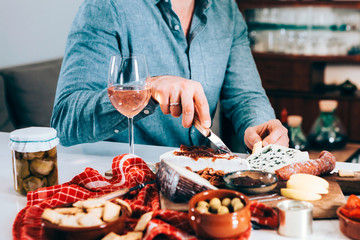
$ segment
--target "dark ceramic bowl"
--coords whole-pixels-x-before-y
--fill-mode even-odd
[[[263,171],[253,170],[243,170],[229,173],[224,176],[224,180],[228,188],[234,189],[247,194],[259,194],[268,192],[272,190],[277,186],[278,180],[276,174],[271,173]]]
[[[127,216],[124,208],[121,208],[120,214],[118,219],[114,221],[95,226],[89,227],[70,227],[60,226],[52,223],[45,219],[41,219],[45,234],[48,239],[57,240],[90,240],[101,239],[110,232],[114,232],[119,234],[123,233],[125,225],[125,220]],[[66,205],[62,205],[55,207],[66,207],[71,206],[68,204]]]
[[[336,212],[339,219],[339,226],[342,233],[346,236],[352,239],[359,240],[360,240],[360,223],[359,221],[355,221],[351,219],[348,218],[341,213],[340,210],[343,207],[339,207]]]
[[[250,226],[251,228],[250,221],[251,217],[250,208],[250,203],[248,197],[238,191],[225,189],[220,189],[218,190],[211,190],[202,192],[197,194],[191,198],[189,202],[189,206],[188,219],[191,226],[195,232],[197,236],[202,238],[209,239],[215,239],[234,238],[238,237],[243,233],[247,231]],[[199,201],[208,201],[215,197],[222,199],[227,197],[232,198],[236,197],[240,198],[244,205],[244,207],[238,211],[226,214],[221,215],[210,213],[201,213],[195,209],[196,205]]]

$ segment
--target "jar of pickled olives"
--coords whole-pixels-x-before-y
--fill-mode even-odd
[[[46,127],[31,127],[27,128],[19,129],[10,133],[10,148],[12,152],[12,158],[14,178],[14,187],[17,192],[25,196],[29,191],[33,191],[39,188],[51,186],[58,184],[57,153],[56,147],[60,141],[57,137],[57,132],[55,129]]]

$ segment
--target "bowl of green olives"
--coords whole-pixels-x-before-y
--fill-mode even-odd
[[[238,237],[243,233],[247,231],[251,226],[250,222],[251,218],[250,207],[250,202],[247,196],[240,192],[234,190],[224,189],[220,189],[216,190],[210,190],[199,193],[192,197],[189,202],[189,207],[188,218],[190,225],[193,229],[198,237],[203,238],[219,239],[228,238],[234,238]]]
[[[226,187],[232,189],[237,190],[246,194],[258,194],[265,193],[271,191],[276,187],[278,183],[278,179],[276,174],[268,172],[257,170],[242,170],[234,172],[228,173],[223,176],[223,178],[226,184]]]

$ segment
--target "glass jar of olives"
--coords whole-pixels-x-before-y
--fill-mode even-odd
[[[58,184],[57,155],[57,151],[56,147],[60,141],[57,137],[57,132],[55,129],[46,127],[30,127],[28,128],[19,129],[10,133],[10,148],[12,152],[12,158],[14,178],[14,187],[17,192],[25,196],[29,191],[33,191],[39,188],[51,186]]]

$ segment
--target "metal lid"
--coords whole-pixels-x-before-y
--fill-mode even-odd
[[[44,127],[30,127],[16,130],[10,133],[10,143],[9,145],[11,150],[14,150],[20,152],[32,152],[45,151],[49,150],[58,145],[59,141],[57,137],[57,132],[54,128]]]

